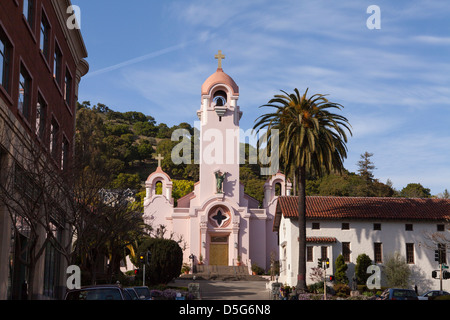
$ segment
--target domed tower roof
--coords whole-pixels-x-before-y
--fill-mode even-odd
[[[232,92],[231,92],[233,96],[239,96],[239,88],[235,81],[227,74],[223,71],[222,66],[222,59],[225,59],[225,57],[220,50],[219,54],[214,57],[219,60],[219,64],[218,68],[215,73],[214,73],[206,80],[202,86],[201,91],[202,91],[202,95],[206,95],[210,94],[211,88],[218,84],[222,84],[227,86],[231,88]]]
[[[212,87],[218,84],[223,84],[229,86],[232,90],[232,95],[237,96],[239,95],[239,88],[237,84],[235,82],[229,75],[224,72],[222,68],[218,68],[216,72],[209,77],[204,83],[202,86],[201,91],[202,91],[202,95],[207,95],[209,94]]]

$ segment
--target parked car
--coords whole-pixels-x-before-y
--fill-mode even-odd
[[[390,288],[391,289],[386,289],[380,296],[381,300],[419,300],[415,291],[410,289]]]
[[[65,296],[65,300],[132,300],[132,298],[128,292],[118,285],[95,285],[93,286],[88,286],[68,291]]]
[[[439,296],[448,295],[450,295],[450,293],[446,291],[435,290],[431,290],[419,296],[418,297],[419,300],[432,300]]]
[[[136,287],[132,288],[134,289],[141,300],[151,300],[151,294],[149,288],[146,286],[141,286],[140,287]]]
[[[132,301],[133,300],[141,300],[141,299],[137,293],[134,288],[126,288],[124,289],[130,296]]]

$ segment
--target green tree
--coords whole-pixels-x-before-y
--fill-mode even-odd
[[[344,284],[348,284],[349,282],[348,278],[346,273],[348,268],[347,264],[346,264],[343,256],[342,254],[338,256],[335,263],[336,263],[335,281],[338,283]]]
[[[141,162],[147,159],[151,159],[154,152],[153,146],[149,140],[141,140],[139,144],[136,146],[137,150],[137,155],[139,159]]]
[[[151,284],[167,284],[173,279],[179,276],[181,271],[183,255],[182,249],[176,241],[167,239],[157,238],[148,238],[138,247],[138,254],[150,251],[151,257],[146,268],[146,283]],[[136,261],[135,265],[139,265]]]
[[[171,138],[172,132],[172,130],[164,123],[160,123],[157,127],[157,132],[156,137],[162,139]]]
[[[174,199],[175,203],[180,198],[188,194],[194,190],[194,183],[193,181],[183,180],[174,180],[172,181],[173,183],[172,196]]]
[[[372,261],[368,255],[364,254],[359,254],[356,261],[355,272],[357,278],[358,284],[366,284],[367,280],[370,275],[370,274],[367,273],[367,269],[372,263]]]
[[[411,274],[411,270],[406,262],[406,258],[405,260],[398,251],[393,254],[388,256],[384,264],[383,269],[383,273],[386,279],[387,286],[391,287],[404,288],[409,288],[409,279]]]
[[[109,135],[119,136],[119,137],[125,134],[130,134],[131,132],[129,125],[125,124],[118,124],[111,122],[110,122],[105,125],[106,130],[106,134]]]
[[[119,173],[116,178],[112,181],[111,186],[114,189],[128,189],[137,190],[141,189],[141,183],[139,175],[137,174]]]
[[[344,106],[331,102],[323,94],[317,94],[307,97],[308,89],[302,96],[296,88],[292,94],[282,91],[283,95],[277,95],[266,104],[260,107],[266,107],[275,108],[274,112],[262,115],[256,121],[254,128],[258,130],[267,129],[266,137],[269,145],[278,131],[280,147],[280,167],[285,168],[287,172],[293,172],[298,183],[299,247],[298,279],[297,288],[298,293],[306,291],[306,172],[313,172],[318,176],[334,171],[343,172],[343,161],[347,156],[347,137],[346,130],[351,134],[348,121],[345,117],[331,112],[331,109],[341,110]]]
[[[88,107],[89,103],[85,101],[84,103],[77,112],[76,117],[77,119],[76,124],[75,147],[75,158],[74,160],[76,165],[83,168],[88,166],[94,170],[98,170],[104,167],[105,158],[104,154],[107,148],[106,144],[104,143],[105,133],[105,127],[102,118],[95,112]]]
[[[156,135],[157,129],[152,123],[145,121],[147,122],[137,122],[133,124],[133,129],[137,135],[141,135],[149,137],[153,137]]]
[[[142,122],[146,122],[147,120],[147,116],[140,112],[132,111],[128,111],[123,114],[123,118],[130,123]]]
[[[164,139],[159,142],[156,150],[156,154],[162,154],[163,158],[161,166],[164,171],[172,177],[176,179],[183,179],[184,177],[186,166],[185,164],[175,165],[172,160],[172,149],[180,142]]]
[[[446,189],[445,188],[444,192],[439,194],[438,197],[439,198],[444,199],[448,199],[450,198],[450,194],[448,190]]]
[[[412,198],[430,198],[431,196],[431,190],[428,188],[423,187],[420,183],[410,183],[405,187],[401,190],[400,195],[401,197]]]
[[[358,167],[358,171],[360,175],[361,176],[368,182],[374,181],[373,180],[374,176],[373,174],[373,170],[376,169],[374,164],[373,163],[370,158],[374,155],[373,154],[366,151],[364,154],[360,155],[361,160],[357,163]]]

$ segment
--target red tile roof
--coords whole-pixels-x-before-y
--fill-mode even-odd
[[[336,243],[337,241],[338,240],[334,237],[307,237],[306,240],[309,243]]]
[[[429,199],[407,198],[378,198],[368,197],[364,198],[352,197],[335,197],[311,196],[306,198],[306,219],[344,219],[348,220],[353,219],[382,220],[431,220],[450,221],[450,199]],[[277,211],[274,223],[274,229],[277,229],[282,214],[286,218],[294,218],[298,217],[298,197],[290,196],[278,197]]]

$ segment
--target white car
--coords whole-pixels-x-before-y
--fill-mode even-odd
[[[439,296],[446,295],[450,295],[447,291],[433,290],[431,290],[419,296],[418,295],[419,300],[432,300]]]

